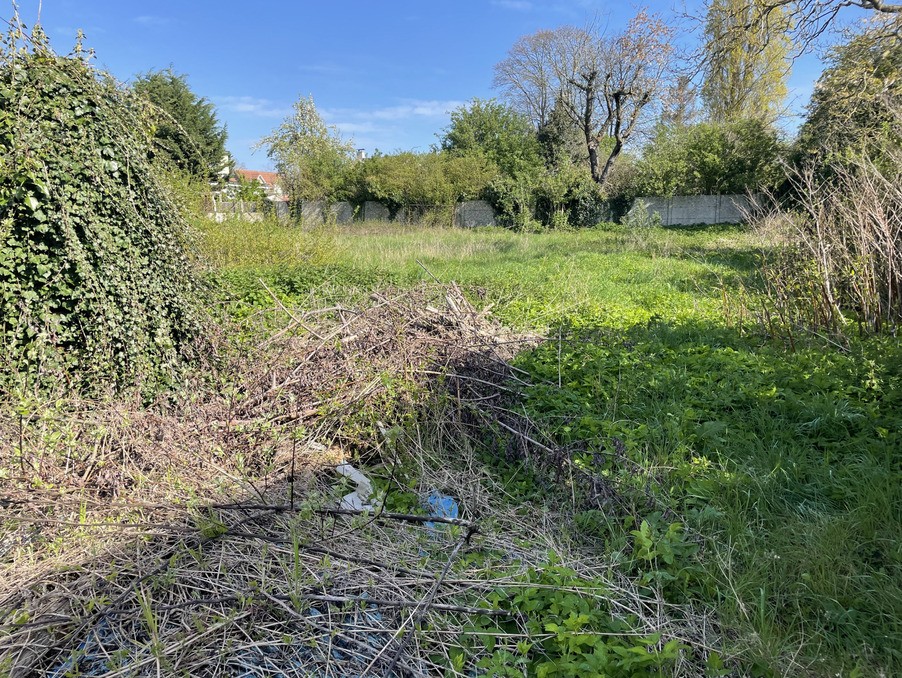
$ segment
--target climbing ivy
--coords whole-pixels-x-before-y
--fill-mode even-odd
[[[149,160],[152,130],[145,103],[91,66],[79,43],[69,57],[56,56],[39,27],[27,34],[22,23],[15,22],[0,44],[0,331],[7,374],[57,380],[61,374],[82,384],[145,384],[174,379],[186,360],[197,355],[202,313],[188,226],[171,200]]]

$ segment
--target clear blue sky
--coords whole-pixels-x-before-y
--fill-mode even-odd
[[[80,27],[86,34],[86,46],[96,50],[96,64],[124,82],[141,72],[170,67],[187,77],[192,90],[215,104],[220,121],[228,125],[228,148],[245,168],[270,169],[265,153],[251,151],[253,144],[279,124],[299,96],[313,95],[321,115],[366,152],[406,150],[424,151],[437,141],[436,135],[448,124],[448,111],[475,97],[487,98],[497,94],[492,88],[493,65],[502,60],[518,36],[567,24],[583,25],[594,19],[616,32],[636,11],[632,4],[594,0],[330,0],[267,2],[192,0],[20,0],[20,16],[31,27],[41,7],[41,22],[56,52],[67,54]],[[799,111],[806,103],[820,68],[815,58],[797,62],[790,83],[790,106]],[[687,13],[702,14],[702,0],[689,0],[688,11],[678,2],[657,0],[647,4],[667,18]],[[0,17],[10,17],[8,0],[3,1]],[[691,42],[686,22],[681,40]]]

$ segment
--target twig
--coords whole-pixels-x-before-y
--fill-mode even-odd
[[[265,283],[262,278],[258,278],[259,283],[263,286],[280,308],[291,317],[293,321],[303,328],[318,339],[322,340],[322,336],[320,335],[296,316],[282,303],[271,289]]]
[[[321,625],[309,616],[301,614],[291,608],[284,602],[278,598],[264,592],[263,595],[269,600],[287,612],[293,618],[301,620],[330,635],[335,634],[341,635],[342,640],[362,650],[366,651],[368,655],[372,655],[375,648],[351,637],[347,634],[338,629]],[[387,673],[390,674],[392,669],[396,666],[409,675],[420,676],[420,673],[407,665],[399,662],[393,662]],[[374,664],[380,659],[382,653],[380,650],[375,656],[366,670],[363,671],[361,675],[366,675]]]
[[[424,600],[414,610],[409,619],[414,626],[418,626],[423,617],[432,604],[438,589],[445,578],[459,551],[472,537],[473,532],[472,528],[460,539],[451,553],[442,571]],[[400,658],[413,634],[405,635],[396,651],[387,671],[390,675],[395,666],[399,664]],[[392,641],[405,629],[403,623],[401,627],[392,638]],[[391,641],[380,651],[380,655],[387,649]],[[364,671],[364,676],[372,666],[372,662]]]

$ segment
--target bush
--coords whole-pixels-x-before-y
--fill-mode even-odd
[[[591,227],[600,222],[607,212],[607,204],[587,170],[567,164],[560,167],[533,173],[501,178],[493,183],[487,193],[487,198],[499,213],[500,222],[512,227],[527,230],[534,230],[543,226],[557,229]]]
[[[403,210],[423,212],[428,210],[451,214],[450,209],[458,201],[480,198],[498,174],[497,168],[481,155],[454,155],[444,152],[421,154],[407,152],[394,155],[376,155],[357,165],[341,193],[354,202],[373,200],[381,202],[387,206],[394,216]]]
[[[92,380],[91,384],[145,382],[174,378],[184,359],[194,355],[202,322],[198,301],[199,287],[193,273],[187,224],[165,189],[148,158],[152,141],[143,108],[129,92],[118,89],[107,75],[93,71],[78,52],[68,58],[55,55],[38,29],[32,32],[30,50],[18,46],[19,28],[15,26],[0,53],[0,318],[5,366],[33,377],[43,374],[56,378],[61,369]]]
[[[841,332],[848,316],[855,317],[858,329],[876,332],[898,329],[902,321],[902,202],[902,156],[897,148],[890,166],[897,168],[887,173],[874,161],[864,158],[833,166],[830,176],[824,176],[815,168],[798,171],[789,178],[799,199],[796,211],[778,208],[767,219],[782,224],[788,243],[765,260],[765,279],[776,316],[790,335],[795,324]]]
[[[622,225],[630,230],[639,230],[659,227],[663,224],[659,213],[655,212],[649,212],[648,205],[645,201],[637,200],[633,206],[622,220]]]
[[[640,195],[659,196],[744,193],[765,190],[775,187],[783,178],[780,162],[784,149],[776,131],[759,120],[742,120],[728,123],[703,123],[687,127],[660,127],[656,136],[646,149],[639,164],[637,188]]]

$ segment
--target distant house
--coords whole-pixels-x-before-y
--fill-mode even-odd
[[[281,183],[279,174],[271,171],[250,170],[244,169],[234,169],[229,177],[227,189],[230,193],[236,191],[239,185],[239,176],[245,181],[253,181],[258,183],[262,188],[268,200],[275,202],[288,202],[288,197],[283,188]]]

